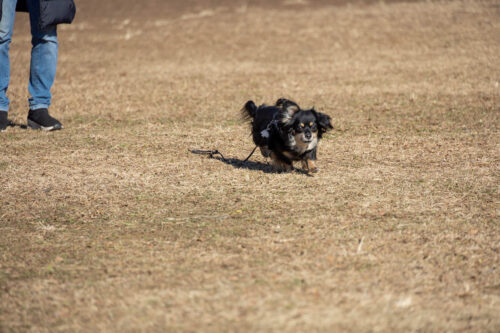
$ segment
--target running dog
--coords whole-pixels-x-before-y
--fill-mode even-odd
[[[270,157],[275,170],[288,172],[293,170],[293,162],[300,160],[304,171],[313,173],[318,171],[316,163],[318,144],[323,134],[333,128],[330,117],[313,109],[302,110],[294,101],[282,98],[277,100],[274,106],[269,106],[264,104],[257,107],[253,101],[248,101],[241,110],[243,117],[251,122],[253,141],[260,149],[263,157]]]

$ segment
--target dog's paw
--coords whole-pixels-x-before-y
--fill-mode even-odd
[[[293,171],[293,166],[284,165],[281,165],[277,166],[273,166],[275,172],[280,173],[289,173]]]
[[[314,167],[314,168],[308,170],[309,173],[316,173],[320,170],[319,169],[318,167]]]
[[[318,168],[313,160],[303,160],[302,163],[302,168],[308,173],[317,173],[319,170],[319,168]]]

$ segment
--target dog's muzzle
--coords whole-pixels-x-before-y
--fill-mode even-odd
[[[309,131],[305,131],[303,135],[301,139],[302,139],[302,141],[306,143],[310,143],[311,142],[313,138],[312,137],[312,133]]]

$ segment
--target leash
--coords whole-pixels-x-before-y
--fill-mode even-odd
[[[222,153],[221,153],[217,150],[191,150],[192,153],[197,154],[204,155],[208,155],[210,159],[211,158],[214,158],[214,155],[220,155],[222,160],[227,162],[227,159],[225,159]]]
[[[215,158],[216,155],[220,155],[221,160],[222,160],[225,162],[230,162],[230,161],[226,159],[220,151],[216,150],[191,150],[192,153],[197,154],[204,155],[208,155],[209,158]],[[244,163],[248,161],[249,159],[254,153],[257,148],[257,146],[255,146],[255,147],[252,151],[247,157],[246,159],[241,162],[242,163]]]
[[[257,148],[257,147],[256,145],[252,151],[248,156],[242,163],[244,163],[248,161],[249,159],[254,153]]]

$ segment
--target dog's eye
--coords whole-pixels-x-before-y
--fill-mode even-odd
[[[304,123],[300,123],[300,127],[304,128],[305,126],[305,124]]]

